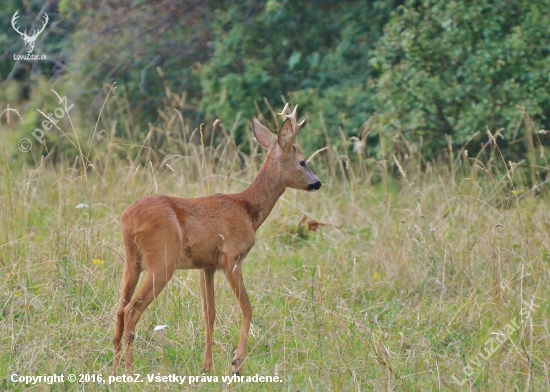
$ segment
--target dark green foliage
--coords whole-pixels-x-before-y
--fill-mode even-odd
[[[547,44],[550,40],[550,1],[530,2],[445,1],[410,2],[396,11],[377,47],[377,55],[372,63],[381,73],[377,86],[377,101],[384,128],[391,137],[400,132],[412,143],[417,145],[423,140],[423,153],[430,157],[447,147],[446,135],[452,136],[454,144],[463,145],[478,131],[480,136],[467,149],[478,150],[480,140],[487,141],[486,127],[493,132],[503,128],[501,132],[508,142],[517,137],[522,115],[516,106],[521,104],[542,128],[550,126],[550,92],[547,87],[549,82],[550,50]],[[527,147],[525,142],[515,146],[515,159],[521,158]]]
[[[376,1],[198,0],[190,1],[164,0],[157,2],[80,0],[45,3],[8,1],[0,11],[0,41],[4,50],[0,60],[0,103],[23,107],[25,135],[43,120],[36,112],[56,105],[44,86],[63,92],[75,103],[86,134],[93,128],[111,85],[116,82],[116,103],[108,101],[103,115],[117,122],[116,137],[145,135],[151,127],[160,124],[159,112],[167,103],[167,91],[186,97],[180,113],[195,126],[219,118],[246,151],[248,146],[250,117],[261,111],[272,128],[277,127],[266,101],[279,111],[284,99],[298,105],[310,124],[300,137],[309,152],[330,143],[337,144],[364,131],[369,120],[369,153],[381,156],[395,151],[418,152],[428,160],[445,152],[450,144],[456,147],[466,146],[472,156],[487,139],[486,128],[504,135],[498,142],[507,159],[534,161],[536,144],[549,142],[547,134],[533,132],[550,127],[550,93],[548,89],[550,62],[550,0],[540,2],[434,1]],[[42,10],[51,17],[48,27],[37,43],[36,52],[48,54],[48,62],[15,62],[12,55],[22,50],[22,39],[10,28],[11,17],[17,9],[21,14],[21,25],[31,27]],[[535,128],[522,125],[522,113],[516,105],[524,107],[534,121]],[[385,152],[377,142],[379,135],[384,138]]]
[[[312,148],[322,147],[325,143],[318,114],[322,112],[323,116],[332,136],[338,137],[338,128],[342,127],[351,133],[356,132],[374,111],[369,81],[375,76],[369,63],[373,49],[392,10],[392,2],[356,1],[339,2],[327,1],[312,1],[285,2],[269,1],[262,7],[255,7],[254,12],[235,4],[227,10],[216,10],[213,25],[213,55],[203,69],[200,77],[203,88],[202,106],[209,117],[216,116],[231,125],[240,111],[246,121],[257,112],[252,102],[256,100],[263,109],[263,99],[267,98],[273,105],[281,106],[281,94],[292,102],[301,104],[303,109],[311,114],[309,130],[304,133],[304,143]]]
[[[84,93],[83,98],[91,104],[92,115],[96,115],[105,98],[105,90],[102,85],[116,83],[117,89],[129,102],[129,107],[119,111],[118,115],[123,122],[129,114],[136,117],[133,126],[145,134],[147,130],[147,122],[155,123],[167,88],[180,95],[185,91],[197,100],[200,98],[200,83],[194,71],[196,65],[207,60],[209,56],[208,48],[210,12],[208,8],[208,1],[188,1],[164,0],[156,2],[132,1],[122,5],[115,1],[91,1],[93,6],[82,11],[78,26],[73,35],[73,42],[85,43],[75,48],[74,57],[71,62],[71,71],[80,76],[76,82],[79,90],[92,89]],[[190,111],[186,116],[193,116],[193,110]]]

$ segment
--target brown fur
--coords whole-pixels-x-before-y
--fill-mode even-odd
[[[146,197],[130,205],[124,212],[121,219],[121,226],[126,256],[120,305],[117,310],[115,336],[113,340],[115,350],[114,369],[115,375],[121,358],[121,340],[125,332],[125,353],[127,369],[131,371],[133,366],[133,339],[138,321],[142,313],[160,293],[177,269],[201,269],[200,285],[206,334],[203,368],[206,372],[212,369],[212,335],[215,316],[214,293],[214,272],[222,269],[239,302],[243,317],[240,340],[233,362],[233,372],[238,373],[242,367],[252,315],[252,308],[242,280],[240,265],[255,243],[255,233],[268,216],[278,199],[288,187],[307,190],[320,188],[320,183],[308,167],[302,166],[304,158],[300,148],[293,143],[297,129],[288,118],[280,129],[278,139],[255,120],[253,127],[259,143],[269,151],[265,161],[253,183],[243,192],[231,195],[219,194],[193,199],[186,199],[163,196]],[[148,271],[143,283],[136,295],[132,298],[141,271]],[[281,146],[281,134],[286,137]]]

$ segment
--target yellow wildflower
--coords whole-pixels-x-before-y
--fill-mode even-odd
[[[105,260],[97,259],[92,259],[92,263],[95,265],[100,266],[98,267],[103,267],[105,262],[103,261]]]

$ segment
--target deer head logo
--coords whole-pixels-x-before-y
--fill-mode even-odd
[[[37,31],[36,28],[31,36],[27,35],[27,29],[25,32],[21,32],[16,25],[16,21],[19,16],[17,10],[12,18],[11,23],[14,30],[21,35],[25,43],[26,53],[30,54],[33,52],[36,39],[37,39],[38,35],[42,33],[46,26],[49,20],[47,14],[44,14],[43,17],[44,18],[43,25],[41,29]]]

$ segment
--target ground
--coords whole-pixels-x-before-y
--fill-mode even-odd
[[[549,281],[550,203],[543,190],[513,186],[507,177],[493,168],[463,164],[452,169],[428,167],[419,173],[404,165],[392,176],[384,165],[372,165],[371,171],[323,160],[321,152],[311,164],[324,186],[316,193],[287,190],[258,234],[256,244],[242,268],[254,312],[243,376],[279,376],[281,383],[236,383],[225,388],[248,390],[398,390],[549,390],[550,347],[548,325],[550,286]],[[96,382],[100,374],[106,381],[112,370],[114,321],[122,277],[123,251],[119,226],[120,213],[137,198],[155,193],[190,198],[220,192],[240,192],[257,173],[262,157],[256,155],[239,174],[233,174],[221,163],[212,164],[200,152],[197,159],[174,159],[167,165],[110,158],[84,170],[78,163],[30,164],[16,168],[6,156],[0,165],[0,305],[0,389],[25,390],[29,387],[13,381],[11,375],[89,374],[86,390],[170,390],[170,375],[197,377],[193,390],[223,390],[211,380],[229,375],[240,331],[240,309],[222,274],[216,274],[217,317],[214,334],[214,371],[201,380],[204,336],[197,271],[178,271],[160,297],[149,307],[138,324],[135,357],[142,384]],[[74,390],[74,384],[66,380],[52,386],[40,382],[35,390]],[[166,376],[165,381],[147,381],[147,375]],[[307,225],[312,220],[326,226]],[[155,332],[155,326],[168,325]]]

